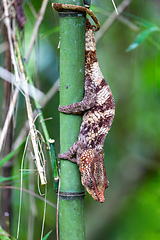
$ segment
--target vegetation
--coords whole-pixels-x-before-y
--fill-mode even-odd
[[[120,14],[118,17],[114,12],[112,1],[91,1],[91,8],[95,13],[101,24],[101,29],[96,34],[98,60],[103,74],[112,89],[116,105],[116,113],[114,122],[105,142],[105,164],[110,186],[105,192],[105,202],[101,204],[95,201],[87,194],[85,198],[85,219],[86,239],[121,240],[125,239],[132,240],[156,240],[160,239],[159,224],[160,220],[159,207],[159,188],[160,178],[159,163],[160,153],[159,149],[160,143],[159,111],[160,91],[160,71],[159,62],[160,38],[159,15],[160,5],[159,1],[125,0],[114,1]],[[39,105],[29,96],[29,100],[35,122],[34,130],[37,137],[37,145],[42,159],[41,166],[45,168],[44,180],[47,177],[47,185],[41,186],[34,162],[35,154],[30,136],[27,138],[29,131],[26,122],[28,115],[26,108],[26,99],[22,93],[18,93],[14,110],[14,120],[10,122],[14,129],[14,137],[9,137],[4,140],[0,158],[4,160],[0,164],[1,173],[0,182],[0,194],[4,197],[4,189],[13,188],[10,192],[12,211],[12,217],[5,216],[6,231],[0,230],[1,239],[12,239],[7,232],[11,232],[13,239],[17,237],[17,231],[19,227],[19,239],[56,239],[56,193],[53,186],[53,174],[48,147],[47,138],[55,139],[56,156],[60,151],[59,112],[58,114],[59,96],[58,90],[59,66],[59,20],[58,14],[51,8],[51,2],[27,1],[24,6],[26,22],[23,29],[20,33],[16,24],[15,31],[16,41],[12,40],[13,45],[12,66],[8,63],[6,68],[6,51],[10,42],[6,38],[4,6],[5,0],[2,0],[0,12],[1,16],[0,53],[0,78],[4,68],[16,74],[16,70],[24,78],[43,92],[38,99]],[[6,91],[4,85],[5,81],[1,80],[0,85],[1,127],[1,134],[8,109],[4,115],[4,100]],[[42,109],[44,121],[40,121],[37,112],[41,114]],[[67,166],[77,170],[77,166],[66,162]],[[10,175],[3,175],[6,165],[9,170]],[[66,151],[68,147],[66,144],[62,150]],[[12,157],[11,164],[5,165]],[[20,210],[20,221],[18,225],[19,212]],[[74,79],[76,87],[78,79]],[[9,150],[4,151],[6,145]],[[61,103],[67,101],[61,99]],[[47,127],[47,133],[43,128]],[[38,91],[35,96],[39,97]],[[34,109],[38,109],[35,114]],[[23,68],[19,68],[22,64]],[[23,175],[23,183],[21,180]]]

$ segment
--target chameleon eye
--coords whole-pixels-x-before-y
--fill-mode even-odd
[[[89,182],[89,187],[90,189],[94,189],[94,183],[91,179]]]

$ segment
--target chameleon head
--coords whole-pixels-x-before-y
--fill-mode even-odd
[[[107,179],[105,168],[103,160],[104,160],[104,155],[102,152],[98,152],[94,149],[90,149],[83,152],[79,160],[79,167],[81,174],[81,180],[83,185],[91,196],[96,200],[102,202],[105,200],[104,195],[105,187],[106,189],[109,185],[109,183]]]

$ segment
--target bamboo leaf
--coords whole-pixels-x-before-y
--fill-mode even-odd
[[[9,233],[7,233],[0,225],[0,239],[3,240],[17,240],[15,238],[10,236]]]
[[[26,141],[26,137],[19,146],[18,148],[13,151],[3,158],[0,162],[0,168],[8,161],[17,153]]]
[[[135,20],[136,24],[142,27],[149,28],[151,28],[155,26],[152,22],[147,21],[147,20],[133,14],[128,12],[123,12],[123,16],[126,16],[124,17],[129,18]]]
[[[54,141],[55,142],[53,139],[49,139],[48,141],[50,146],[50,150],[51,160],[53,175],[53,180],[54,190],[57,191],[58,189],[59,178],[58,169],[58,162],[56,158],[55,151]]]
[[[41,38],[48,37],[48,36],[53,34],[59,32],[60,28],[59,26],[56,27],[47,31],[41,35]]]
[[[9,177],[0,177],[0,183],[7,181],[16,180],[20,179],[20,175],[18,175],[20,174]],[[29,172],[25,172],[24,171],[23,176],[29,175],[31,173]]]
[[[51,234],[52,230],[46,234],[43,238],[42,240],[46,240],[49,236]]]
[[[100,13],[104,12],[104,9],[101,8],[96,6],[97,5],[92,4],[91,5],[90,9],[95,13]]]
[[[126,49],[126,52],[132,51],[133,50],[138,47],[139,47],[139,45],[143,43],[147,38],[148,36],[154,32],[158,32],[160,31],[158,27],[157,26],[153,26],[155,27],[152,27],[143,31],[140,33],[138,35],[134,42]]]
[[[0,239],[3,240],[9,240],[10,238],[9,239],[9,234],[7,232],[3,230],[1,226],[0,227]]]

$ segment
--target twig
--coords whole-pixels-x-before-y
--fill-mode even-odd
[[[118,10],[118,14],[119,14],[118,16],[115,10],[106,21],[101,28],[97,33],[95,36],[96,44],[104,34],[111,26],[119,16],[126,7],[130,4],[131,0],[123,0],[121,4],[119,5],[117,9]]]
[[[31,11],[34,17],[35,16],[37,19],[38,17],[38,15],[32,3],[30,2],[28,2],[28,6],[29,6]]]
[[[20,198],[19,210],[18,217],[17,232],[17,240],[19,236],[20,227],[21,215],[22,201],[22,194],[23,180],[23,175],[22,170],[21,172],[21,183]],[[27,147],[29,138],[29,136],[28,134],[24,149],[21,163],[21,170],[23,169],[24,160]]]
[[[0,78],[1,78],[10,83],[15,85],[24,96],[25,87],[24,89],[23,79],[18,76],[18,81],[15,81],[15,75],[6,69],[0,66]],[[44,93],[32,85],[28,83],[27,83],[29,91],[29,95],[33,98],[35,98],[35,95],[33,95],[33,90],[36,94],[36,98],[39,102],[44,96]]]
[[[135,24],[126,18],[122,16],[119,16],[118,19],[120,21],[127,26],[132,30],[138,32],[139,31],[139,27]]]
[[[12,1],[8,3],[7,8],[10,9],[10,8],[14,3],[15,0],[12,0]],[[5,16],[6,18],[5,13],[3,13],[0,19],[0,23],[3,19],[4,21]]]
[[[117,21],[118,20],[124,24],[132,30],[138,32],[139,31],[139,27],[135,24],[125,17],[121,15],[118,15]],[[106,16],[109,17],[110,17],[111,13],[105,10],[102,10],[101,8],[101,13]]]
[[[43,107],[47,104],[57,91],[59,83],[59,78],[50,89],[43,97],[40,101],[40,105]]]
[[[45,218],[46,210],[46,204],[47,190],[47,186],[45,186],[45,198],[44,205],[43,218],[42,226],[41,235],[41,240],[42,240],[44,231]]]
[[[20,70],[22,79],[24,80],[25,86],[25,97],[27,109],[28,116],[30,129],[32,143],[36,159],[36,163],[38,171],[40,176],[41,182],[42,185],[46,184],[46,178],[44,170],[42,166],[41,165],[40,159],[38,151],[38,146],[36,140],[36,131],[35,126],[33,120],[33,115],[32,108],[31,106],[29,97],[28,92],[27,80],[25,76],[24,71],[23,65],[20,54],[19,49],[15,41],[14,41],[16,49],[18,54],[19,67],[18,69],[17,64],[13,46],[11,35],[12,35],[11,29],[11,25],[10,21],[9,16],[7,1],[5,0],[3,0],[4,9],[4,13],[5,17],[4,22],[6,26],[7,30],[10,48],[11,54],[12,63],[14,67],[15,72],[15,76],[18,81],[19,77],[19,68]]]
[[[6,26],[8,36],[9,46],[11,54],[11,57],[12,63],[14,67],[15,75],[15,79],[18,80],[19,78],[18,72],[18,68],[14,51],[11,35],[11,24],[9,16],[9,12],[8,10],[9,6],[7,5],[7,1],[5,0],[3,0],[4,12],[5,19],[4,17],[4,23]],[[14,108],[13,104],[15,104],[17,96],[19,91],[17,89],[13,98],[13,100],[10,105],[9,111],[7,115],[7,120],[6,118],[5,126],[4,126],[1,138],[0,146],[0,150],[1,152],[3,142],[4,140],[5,135],[6,137],[6,132],[8,127],[7,127],[11,119],[13,112]]]
[[[115,9],[117,16],[119,14],[116,6],[114,0],[112,0],[113,5]]]
[[[12,63],[14,67],[15,73],[15,78],[18,79],[18,69],[16,61],[16,56],[15,58],[14,50],[11,37],[11,27],[10,27],[11,25],[9,15],[7,1],[5,0],[3,0],[4,9],[4,13],[5,17],[4,22],[6,26],[7,30],[9,43],[10,47],[11,57]]]
[[[33,93],[34,100],[35,106],[39,114],[38,113],[39,117],[39,121],[41,125],[44,136],[46,143],[46,144],[49,149],[49,145],[48,141],[50,137],[49,136],[49,135],[45,122],[39,101],[37,101],[36,93],[33,88],[32,94]],[[25,61],[23,66],[28,79],[28,83],[29,82],[31,86],[33,86],[33,82],[28,71],[28,69],[26,63]],[[21,53],[22,56],[22,51],[20,42],[20,38],[18,32],[17,33],[17,39],[16,41],[18,46]],[[49,154],[50,156],[50,151]],[[19,42],[19,46],[18,44]],[[43,159],[43,156],[42,157]],[[51,159],[51,156],[50,157]]]
[[[26,57],[26,61],[27,63],[30,57],[31,52],[35,42],[38,32],[41,22],[42,22],[45,11],[48,1],[49,0],[43,0],[43,2],[41,6],[41,8],[39,12],[38,16],[33,32],[29,47],[29,49]]]
[[[23,188],[22,189],[18,187],[10,186],[0,186],[0,189],[11,189],[18,190],[22,190],[22,191],[27,193],[43,201],[47,201],[45,202],[52,207],[54,207],[56,210],[56,205],[51,202],[50,201],[45,199],[37,194],[27,189]]]
[[[57,205],[56,218],[56,230],[57,240],[59,240],[59,228],[58,224],[59,218],[58,219],[59,213],[59,200],[60,186],[60,178],[61,180],[60,175],[60,168],[59,170],[59,179],[58,190],[57,201]]]
[[[41,165],[41,163],[38,146],[37,141],[37,133],[33,118],[33,113],[30,101],[29,94],[28,90],[27,79],[25,76],[24,68],[23,65],[21,57],[19,47],[18,49],[18,45],[16,41],[14,41],[15,48],[17,52],[18,56],[18,60],[21,74],[21,78],[24,80],[25,98],[27,110],[29,124],[30,130],[31,139],[34,152],[36,160],[35,163],[37,167],[38,172],[41,180],[41,185],[43,185],[47,183],[46,177],[45,170]]]
[[[14,109],[16,101],[18,96],[19,91],[16,87],[14,94],[13,95],[12,101],[10,103],[9,109],[7,115],[3,128],[1,133],[0,142],[0,152],[1,152],[4,141],[5,138],[8,130],[8,127],[10,123],[12,116],[14,112]]]
[[[59,78],[54,84],[50,90],[48,92],[41,100],[40,104],[42,107],[46,107],[45,106],[57,91],[59,82]],[[18,148],[16,147],[19,146],[22,141],[26,136],[29,129],[28,121],[27,120],[24,124],[24,125],[17,138],[14,143],[13,148],[14,149]],[[37,113],[37,111],[36,109],[33,113],[34,118],[35,117]]]

